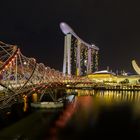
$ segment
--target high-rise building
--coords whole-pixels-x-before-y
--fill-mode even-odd
[[[77,36],[71,28],[65,23],[61,23],[60,25],[61,29],[65,35],[64,44],[64,54],[63,69],[63,73],[66,74],[71,75],[75,75],[80,76],[88,74],[93,73],[93,72],[98,70],[98,52],[99,48],[94,45],[91,45],[85,42]]]
[[[88,47],[79,40],[75,38],[75,37],[70,34],[67,34],[65,37],[64,54],[63,68],[63,72],[64,74],[75,75],[85,75],[91,73],[92,73],[98,70],[98,51],[93,48],[90,48]]]

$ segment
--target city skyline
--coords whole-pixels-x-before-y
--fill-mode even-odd
[[[0,40],[6,43],[10,44],[14,44],[18,45],[24,55],[28,57],[32,57],[36,58],[38,62],[41,62],[50,67],[62,71],[63,62],[64,44],[64,35],[61,30],[59,26],[60,22],[65,22],[69,24],[74,30],[78,35],[81,38],[88,43],[92,43],[99,47],[99,70],[105,69],[108,67],[114,71],[117,70],[121,70],[130,71],[134,72],[131,62],[134,58],[140,65],[140,54],[139,56],[140,48],[140,44],[139,40],[140,34],[140,25],[139,14],[140,16],[139,2],[133,2],[117,0],[113,1],[109,0],[106,1],[102,0],[89,0],[83,1],[79,0],[75,1],[74,0],[68,1],[60,0],[62,1],[44,1],[36,2],[31,0],[27,3],[24,1],[20,2],[15,0],[8,2],[2,0],[1,3],[0,16],[1,20],[0,25]]]

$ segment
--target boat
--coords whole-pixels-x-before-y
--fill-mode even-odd
[[[31,107],[36,108],[49,108],[47,109],[56,108],[62,108],[64,106],[63,102],[34,102],[36,103],[31,103]]]
[[[78,93],[72,93],[74,94],[69,94],[62,98],[59,98],[58,101],[64,103],[65,102],[70,103],[74,101],[76,95],[78,95]]]

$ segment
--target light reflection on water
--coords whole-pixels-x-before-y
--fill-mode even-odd
[[[120,91],[107,91],[81,90],[77,90],[78,94],[83,96],[77,96],[76,99],[74,103],[68,105],[68,106],[60,116],[58,120],[56,121],[56,125],[52,129],[56,131],[54,136],[52,132],[53,139],[79,139],[84,138],[86,139],[90,137],[96,138],[94,137],[96,136],[100,137],[99,133],[108,134],[109,136],[109,133],[117,134],[117,136],[123,136],[121,135],[130,136],[140,136],[140,92]]]
[[[18,123],[11,126],[7,129],[1,131],[0,136],[0,140],[8,137],[8,140],[15,140],[19,136],[24,137],[20,139],[35,140],[65,140],[98,139],[103,136],[105,140],[105,138],[109,138],[114,139],[113,135],[120,138],[124,135],[125,137],[132,136],[135,140],[134,136],[140,136],[140,92],[120,91],[105,91],[83,90],[77,90],[78,94],[73,102],[66,105],[64,109],[52,110],[37,110],[29,115],[26,119],[26,117]]]

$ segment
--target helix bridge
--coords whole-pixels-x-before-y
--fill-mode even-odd
[[[37,63],[35,58],[30,58],[25,56],[21,53],[20,48],[16,45],[11,45],[0,42],[0,109],[4,108],[13,104],[17,101],[23,100],[23,96],[27,96],[32,94],[36,92],[39,94],[44,94],[48,88],[66,87],[68,85],[75,85],[79,83],[86,83],[91,82],[90,80],[85,77],[81,77],[69,75],[65,75],[61,72],[44,65],[43,63]]]

